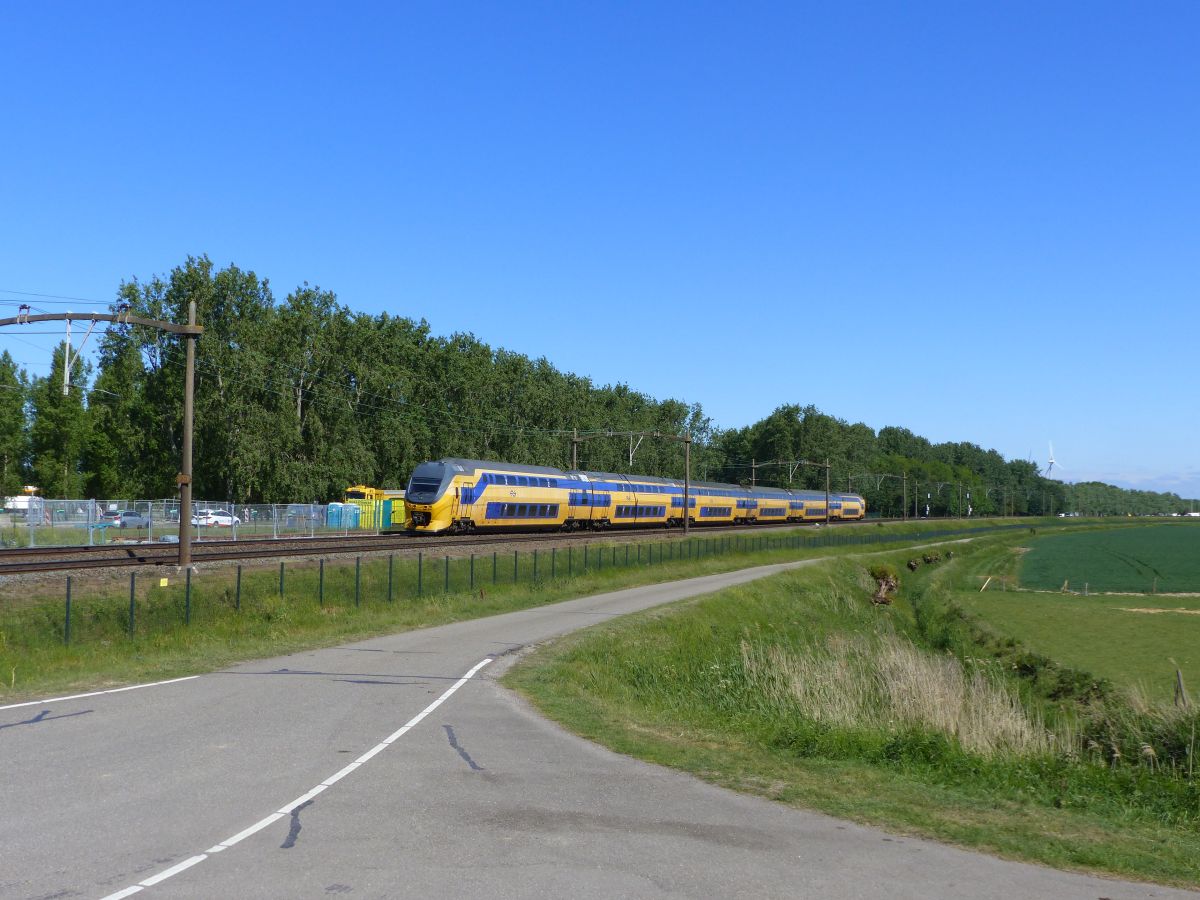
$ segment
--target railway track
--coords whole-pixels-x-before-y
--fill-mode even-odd
[[[449,536],[418,536],[390,534],[253,540],[200,540],[192,543],[192,561],[196,563],[395,551],[441,550],[450,548],[483,547],[515,543],[551,543],[584,539],[602,542],[655,539],[683,536],[679,529],[642,531],[504,533]],[[178,559],[178,544],[136,543],[93,546],[17,548],[0,550],[0,576],[61,571],[105,569],[139,566],[175,566]],[[691,529],[691,536],[770,531],[798,527],[796,522],[776,525],[761,524],[751,527]]]

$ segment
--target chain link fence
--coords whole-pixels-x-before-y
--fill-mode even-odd
[[[22,508],[0,511],[0,547],[72,546],[142,542],[179,542],[179,500],[66,500],[31,497]],[[382,501],[357,501],[353,503],[310,504],[306,503],[237,505],[206,501],[193,501],[192,518],[194,539],[263,539],[356,533],[377,534],[386,524]]]

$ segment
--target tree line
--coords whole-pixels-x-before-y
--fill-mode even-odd
[[[266,279],[232,265],[218,270],[207,257],[190,258],[163,277],[121,283],[112,311],[183,323],[192,300],[205,333],[196,344],[194,479],[196,497],[237,503],[330,501],[352,483],[401,488],[418,462],[452,455],[570,468],[574,437],[581,469],[683,477],[683,443],[652,435],[691,436],[693,479],[825,489],[827,460],[830,487],[863,494],[871,508],[886,515],[1013,514],[1106,514],[1183,512],[1188,504],[1174,494],[1128,491],[1104,484],[1068,485],[1042,476],[1035,465],[966,443],[933,444],[904,428],[851,424],[809,406],[787,405],[744,429],[716,429],[698,404],[654,399],[625,385],[601,385],[537,359],[488,346],[472,334],[432,335],[427,322],[384,313],[372,316],[349,310],[329,291],[304,284],[277,302]],[[182,437],[184,346],[180,338],[140,326],[113,326],[102,335],[95,365],[73,360],[68,392],[63,395],[64,346],[55,350],[48,376],[31,377],[0,352],[0,494],[15,495],[23,484],[36,484],[44,497],[161,498],[175,495]]]

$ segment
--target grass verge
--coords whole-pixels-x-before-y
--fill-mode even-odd
[[[1012,539],[979,540],[947,562],[905,576],[897,602],[875,607],[864,563],[848,559],[790,573],[594,628],[542,648],[508,673],[506,680],[555,720],[613,750],[689,771],[712,782],[843,817],[1049,865],[1194,887],[1200,885],[1200,799],[1185,747],[1159,743],[1155,759],[1135,751],[1153,725],[1111,695],[1102,702],[1083,689],[1054,696],[1046,681],[1036,683],[1011,664],[1022,648],[1002,644],[994,654],[971,642],[969,632],[946,635],[944,584],[957,567],[970,568],[989,554],[1010,554]],[[1095,727],[1106,727],[1125,755],[1087,752]],[[1170,719],[1169,738],[1190,724]]]

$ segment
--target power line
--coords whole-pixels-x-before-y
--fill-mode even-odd
[[[8,294],[27,297],[36,297],[59,303],[75,302],[92,303],[102,303],[106,304],[112,301],[103,301],[92,298],[85,298],[62,295],[57,295],[44,293],[20,291],[16,290],[0,288],[0,294]]]

